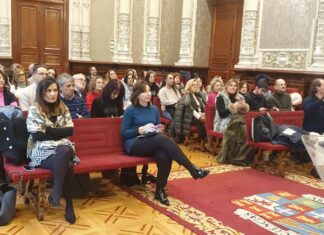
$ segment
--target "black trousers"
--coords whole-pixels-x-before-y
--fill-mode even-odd
[[[131,155],[135,155],[144,157],[148,157],[152,156],[156,159],[157,163],[158,172],[157,177],[157,187],[161,188],[166,186],[167,182],[171,169],[172,164],[172,160],[174,160],[179,164],[183,166],[187,169],[191,169],[192,165],[191,163],[176,143],[172,139],[168,137],[163,134],[158,134],[156,135],[139,138],[135,142],[131,151]]]
[[[207,136],[206,131],[205,125],[199,121],[199,120],[194,117],[192,119],[192,125],[196,126],[197,127],[198,135],[201,140],[205,140]]]
[[[56,154],[50,156],[46,159],[42,161],[40,167],[42,168],[51,170],[53,173],[53,188],[52,195],[55,197],[60,197],[63,193],[67,204],[72,203],[72,199],[73,179],[74,175],[73,170],[73,165],[71,161],[73,157],[73,150],[68,146],[58,146]]]

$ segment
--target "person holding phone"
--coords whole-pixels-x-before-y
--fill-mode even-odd
[[[274,107],[266,102],[266,99],[264,95],[268,90],[268,83],[263,79],[262,79],[257,82],[257,83],[254,90],[249,92],[245,95],[245,99],[248,104],[250,107],[250,111],[258,111],[262,112],[273,111],[279,111],[279,109],[275,107]]]
[[[73,135],[73,122],[69,111],[59,97],[59,86],[54,78],[47,77],[38,83],[36,94],[36,103],[29,108],[27,120],[27,129],[30,134],[27,147],[27,156],[30,160],[29,167],[38,167],[51,170],[53,173],[53,188],[48,199],[52,207],[61,207],[60,198],[63,193],[66,202],[65,213],[65,220],[72,224],[75,223],[76,218],[73,206],[72,198],[73,170],[74,147],[67,137]]]
[[[237,113],[239,109],[243,108],[248,109],[244,106],[248,106],[247,105],[243,96],[238,93],[238,89],[239,85],[237,81],[236,80],[232,78],[227,81],[225,85],[224,90],[218,94],[216,102],[216,110],[214,120],[214,130],[220,132],[224,132],[233,115]]]
[[[167,180],[171,170],[172,161],[174,160],[179,164],[186,168],[194,179],[201,179],[205,177],[209,174],[209,171],[199,168],[192,164],[179,147],[171,138],[163,134],[164,126],[160,124],[160,116],[158,108],[150,103],[152,95],[149,87],[145,81],[138,81],[134,86],[131,100],[133,104],[125,110],[121,130],[121,134],[124,141],[124,147],[127,154],[145,157],[153,156],[156,160],[158,169],[156,186],[155,197],[159,202],[165,205],[170,205],[170,204],[164,189],[167,183]]]

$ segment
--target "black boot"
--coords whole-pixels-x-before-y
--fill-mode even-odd
[[[162,204],[169,206],[170,204],[166,194],[163,187],[157,187],[155,193],[155,199],[159,201]]]
[[[209,170],[202,169],[198,167],[193,164],[192,164],[190,168],[188,169],[191,175],[195,180],[200,179],[201,179],[207,176],[210,172]]]

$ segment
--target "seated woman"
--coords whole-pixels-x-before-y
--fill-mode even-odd
[[[177,89],[181,96],[185,94],[185,92],[184,87],[185,87],[182,81],[181,82],[181,77],[180,73],[174,73],[173,72],[174,80],[175,86],[174,84],[175,89]]]
[[[242,80],[241,82],[240,80],[239,87],[239,93],[243,96],[245,96],[249,91],[249,89],[248,82],[244,80]]]
[[[153,99],[153,97],[158,95],[159,90],[159,86],[158,85],[155,81],[155,77],[156,73],[154,71],[150,70],[146,73],[145,80],[151,91],[152,97]]]
[[[95,98],[99,96],[100,96],[104,86],[105,82],[103,78],[101,77],[94,77],[96,78],[92,78],[89,84],[89,91],[86,96],[86,101],[87,107],[90,113],[92,107],[92,103]]]
[[[165,78],[162,84],[158,94],[161,104],[162,116],[172,121],[173,120],[177,102],[180,100],[181,96],[178,90],[175,88],[174,84],[174,78],[172,73],[169,73]]]
[[[210,91],[208,95],[207,105],[214,106],[215,106],[216,98],[218,94],[218,93],[222,91],[224,87],[224,84],[222,78],[219,76],[215,76],[210,83]]]
[[[103,89],[102,94],[94,99],[92,104],[92,108],[90,114],[91,118],[104,117],[121,117],[123,114],[123,99],[125,92],[124,87],[119,80],[115,79],[111,79]]]
[[[124,86],[125,90],[124,101],[124,109],[125,109],[130,105],[131,105],[130,97],[131,97],[133,90],[133,86],[135,82],[135,76],[131,74],[127,74],[129,75],[126,75],[122,82]]]
[[[10,87],[8,81],[8,79],[4,72],[0,70],[0,107],[9,105],[14,106],[18,106],[17,101],[17,100],[14,94],[10,92]]]
[[[198,83],[196,79],[190,79],[186,84],[185,88],[186,94],[180,100],[177,106],[174,119],[175,130],[178,135],[188,135],[190,132],[191,125],[197,126],[198,132],[199,137],[201,141],[201,150],[204,150],[204,144],[206,137],[206,130],[204,125],[205,121],[205,114],[204,112],[205,108],[205,104],[198,89]]]
[[[224,132],[227,126],[227,125],[231,119],[233,114],[237,113],[239,109],[244,108],[243,105],[244,106],[248,109],[246,106],[249,106],[245,103],[245,99],[242,95],[238,94],[238,82],[234,79],[232,78],[227,81],[225,85],[224,91],[220,92],[217,97],[216,104],[216,111],[214,119],[214,130],[220,132]]]
[[[11,85],[10,91],[19,99],[20,94],[21,90],[29,85],[29,83],[25,73],[23,69],[19,68],[15,70],[13,74],[13,81]]]
[[[71,116],[67,108],[59,98],[59,88],[57,83],[54,78],[47,77],[41,81],[38,85],[36,93],[36,101],[35,106],[30,106],[27,119],[27,131],[31,134],[28,140],[27,152],[27,156],[30,160],[29,166],[34,167],[38,167],[51,170],[53,173],[53,188],[48,200],[52,207],[61,207],[60,198],[63,194],[66,202],[65,215],[65,220],[72,224],[76,221],[72,199],[72,187],[74,174],[73,169],[74,147],[67,137],[73,135],[73,124]]]
[[[148,85],[143,81],[138,81],[134,86],[132,101],[132,106],[128,107],[125,111],[122,124],[121,132],[124,142],[125,150],[127,154],[145,157],[151,156],[155,158],[157,162],[158,173],[157,174],[157,185],[155,193],[155,199],[165,205],[169,205],[169,201],[164,189],[171,169],[172,161],[173,160],[186,168],[194,179],[200,179],[205,177],[209,174],[208,170],[201,169],[192,164],[174,141],[162,133],[164,127],[160,123],[160,117],[158,108],[150,104],[152,95]]]

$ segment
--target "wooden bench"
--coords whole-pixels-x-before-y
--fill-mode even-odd
[[[147,158],[131,156],[127,156],[124,152],[123,147],[123,142],[120,133],[122,118],[96,118],[92,119],[86,119],[74,120],[74,133],[71,139],[75,144],[76,154],[81,160],[80,164],[74,167],[74,174],[97,172],[113,169],[132,167],[139,165],[144,165],[155,161],[153,158]],[[32,171],[27,171],[21,166],[16,166],[7,161],[6,160],[4,166],[8,180],[14,183],[18,183],[20,182],[24,184],[24,189],[29,188],[28,182],[34,179],[38,179],[39,181],[36,191],[33,192],[37,219],[42,221],[44,217],[46,197],[45,196],[46,180],[52,177],[52,171],[38,168]],[[29,190],[22,190],[23,193]],[[26,204],[29,201],[24,200]]]
[[[257,148],[257,152],[254,157],[253,167],[256,167],[260,163],[262,163],[262,159],[259,158],[262,156],[263,151],[267,150],[271,152],[278,151],[277,174],[284,177],[284,170],[287,160],[286,153],[289,152],[289,147],[285,145],[277,144],[273,144],[270,142],[254,142],[251,137],[251,133],[252,119],[256,117],[262,113],[260,112],[249,112],[245,114],[246,118],[246,128],[247,138],[248,144],[252,146]],[[301,128],[303,124],[304,112],[302,111],[284,111],[280,112],[269,112],[273,119],[276,124],[281,124],[294,125]]]

